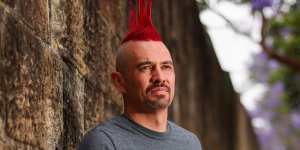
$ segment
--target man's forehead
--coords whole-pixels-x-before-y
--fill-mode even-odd
[[[160,41],[131,41],[127,42],[121,45],[122,49],[137,50],[148,50],[155,49],[168,50],[164,43]]]
[[[136,41],[128,43],[124,46],[125,53],[127,53],[136,57],[140,57],[143,59],[147,59],[152,56],[160,56],[170,57],[170,54],[167,48],[162,42],[152,41]]]
[[[117,64],[119,67],[126,64],[127,67],[131,66],[134,67],[144,62],[150,62],[154,64],[161,64],[164,62],[172,62],[172,59],[170,54],[167,48],[162,42],[152,41],[130,41],[121,45],[120,50],[118,53],[117,58]]]

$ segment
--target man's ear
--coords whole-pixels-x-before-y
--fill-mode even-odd
[[[111,74],[111,78],[114,85],[117,90],[122,93],[126,93],[125,81],[121,73],[119,72],[112,72]]]

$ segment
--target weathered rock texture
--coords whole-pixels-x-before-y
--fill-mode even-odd
[[[103,121],[122,112],[122,100],[120,95],[115,91],[110,82],[110,73],[114,68],[115,53],[126,30],[128,8],[127,1],[123,0],[0,0],[0,150],[29,149],[74,149],[86,131]],[[221,70],[206,31],[198,18],[198,11],[195,0],[154,0],[154,19],[175,60],[177,76],[177,95],[170,110],[170,118],[198,135],[202,142],[205,150],[258,150],[256,140],[252,130],[249,117],[239,102],[238,96],[233,90],[228,74]]]
[[[228,74],[221,69],[209,38],[204,26],[200,23],[198,15],[198,9],[195,1],[191,0],[165,0],[158,3],[154,3],[156,10],[153,11],[156,18],[156,23],[160,29],[166,43],[173,55],[176,63],[177,79],[177,96],[173,104],[171,111],[171,118],[183,126],[198,134],[206,150],[243,150],[238,147],[249,143],[238,142],[243,138],[250,143],[247,147],[252,146],[251,149],[255,150],[258,149],[255,137],[252,130],[241,126],[244,122],[251,127],[249,119],[245,111],[240,111],[244,109],[240,104],[238,96],[234,91]],[[240,137],[240,132],[246,132],[252,136]],[[241,122],[240,118],[247,118]]]

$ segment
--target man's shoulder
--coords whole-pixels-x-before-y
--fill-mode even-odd
[[[95,127],[90,130],[85,134],[80,143],[78,146],[78,150],[101,150],[104,148],[108,150],[110,150],[115,149],[115,148],[112,137],[110,136],[110,132],[113,132],[115,127],[114,128],[114,123],[117,118],[118,117],[114,117],[114,118],[108,120],[104,122],[99,124]]]
[[[188,130],[182,127],[171,121],[168,121],[169,124],[172,131],[173,132],[176,134],[181,134],[187,136],[197,136],[195,134]]]
[[[201,148],[201,146],[199,138],[195,134],[188,130],[178,125],[171,121],[168,121],[169,124],[172,131],[173,136],[177,138],[179,139],[177,140],[181,140],[188,141],[192,145],[199,148],[200,150]]]
[[[93,129],[89,131],[86,133],[78,146],[78,150],[114,150],[115,148],[115,147],[111,138],[105,131],[101,129],[101,126],[98,126]]]
[[[99,124],[93,129],[91,129],[96,131],[98,130],[103,132],[111,130],[115,130],[114,129],[118,123],[119,121],[120,123],[120,116],[116,116],[114,117],[109,119]]]

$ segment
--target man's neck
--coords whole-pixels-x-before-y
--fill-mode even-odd
[[[127,111],[125,111],[125,115],[130,119],[140,125],[151,130],[158,132],[166,132],[167,130],[167,120],[168,110],[162,110],[154,113],[139,113]]]

